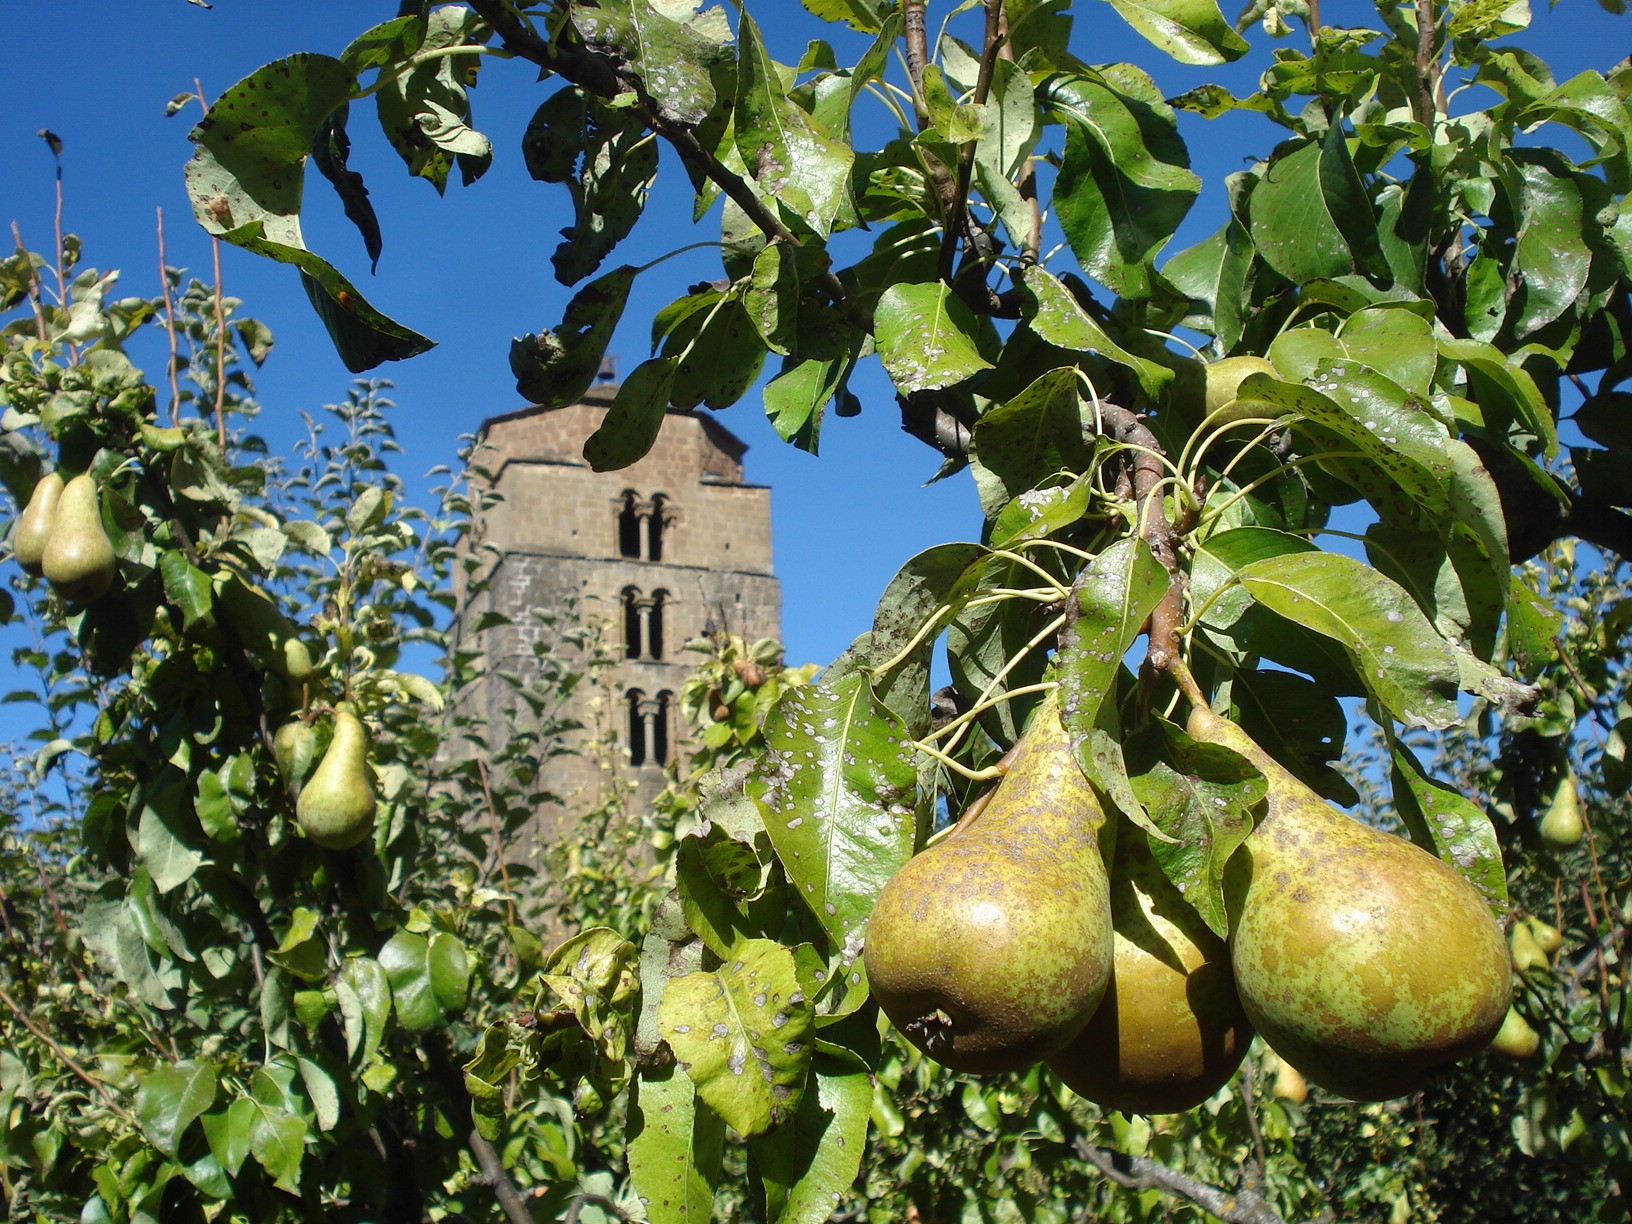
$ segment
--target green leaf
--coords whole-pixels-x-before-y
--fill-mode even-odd
[[[659,1029],[695,1086],[702,1101],[739,1134],[752,1137],[791,1119],[797,1109],[811,1062],[810,1034],[814,1024],[814,1008],[798,985],[792,953],[770,940],[753,940],[740,945],[736,956],[715,970],[698,972],[670,981],[659,1007]]]
[[[1517,572],[1512,575],[1509,589],[1506,637],[1508,648],[1528,676],[1533,676],[1558,657],[1557,639],[1563,628],[1563,614],[1551,602],[1537,592]]]
[[[1192,306],[1182,322],[1216,337],[1227,352],[1240,342],[1245,329],[1249,280],[1255,255],[1250,236],[1234,217],[1207,239],[1173,255],[1161,268],[1162,275],[1178,292],[1189,298]]]
[[[1516,316],[1512,322],[1515,338],[1522,340],[1570,310],[1586,286],[1593,256],[1585,237],[1586,212],[1581,188],[1560,163],[1564,159],[1553,151],[1513,149],[1507,154],[1519,177],[1521,220],[1507,277],[1523,287],[1515,296]]]
[[[1317,546],[1304,537],[1269,528],[1248,526],[1220,532],[1206,539],[1195,551],[1190,573],[1190,597],[1202,623],[1216,629],[1228,630],[1252,605],[1251,595],[1233,581],[1236,572],[1256,560],[1298,552],[1317,551]]]
[[[573,1105],[583,1113],[594,1113],[621,1091],[629,1075],[628,1055],[636,1021],[634,1011],[640,995],[639,954],[634,946],[607,927],[591,927],[568,940],[550,953],[538,978],[540,987],[534,1009],[545,1033],[544,1042],[554,1078],[573,1085]]]
[[[213,586],[209,576],[191,564],[180,550],[168,550],[160,555],[159,566],[167,600],[182,613],[183,628],[189,628],[209,616],[213,605]]]
[[[1109,0],[1113,8],[1142,36],[1181,64],[1214,65],[1235,60],[1248,51],[1248,44],[1223,16],[1214,0]]]
[[[1055,74],[1039,85],[1039,96],[1051,114],[1066,125],[1066,138],[1053,198],[1058,218],[1071,248],[1085,272],[1124,298],[1140,299],[1152,296],[1151,263],[1185,217],[1199,192],[1200,180],[1189,169],[1188,153],[1177,130],[1175,115],[1148,77],[1132,65],[1121,64],[1082,74]]]
[[[1509,912],[1506,873],[1497,836],[1489,815],[1455,788],[1428,776],[1409,748],[1390,735],[1394,805],[1414,839],[1469,879],[1491,905],[1499,922],[1507,920]]]
[[[662,355],[677,362],[670,395],[675,407],[690,408],[702,404],[712,408],[727,408],[745,394],[757,378],[768,350],[744,309],[740,292],[734,291],[723,295],[711,290],[705,293],[689,295],[683,313],[665,338]]]
[[[268,960],[298,977],[311,982],[324,980],[328,973],[328,941],[319,927],[319,915],[312,909],[303,906],[296,908],[291,916],[288,928],[278,947],[268,953]]]
[[[853,673],[834,682],[802,685],[787,692],[766,718],[763,731],[767,749],[756,764],[754,790],[762,805],[765,827],[792,886],[821,923],[836,949],[858,941],[879,889],[912,854],[915,831],[916,772],[910,744],[898,719],[877,701],[864,673]]]
[[[976,423],[972,433],[971,466],[986,517],[991,520],[1006,504],[1061,475],[1074,476],[1091,469],[1094,453],[1091,408],[1086,422],[1078,370],[1074,367],[1065,367],[1044,373],[1014,397],[989,409]]]
[[[212,1063],[188,1059],[172,1064],[162,1064],[142,1076],[134,1101],[136,1115],[144,1133],[155,1146],[167,1156],[173,1155],[190,1124],[214,1104],[217,1087],[216,1069]]]
[[[658,165],[657,142],[634,109],[615,107],[574,85],[554,94],[535,111],[521,140],[524,159],[532,177],[543,182],[570,183],[575,222],[562,230],[563,240],[551,257],[559,282],[570,285],[596,272],[604,258],[631,230],[640,216]]]
[[[825,239],[848,198],[850,173],[855,153],[848,142],[836,140],[820,129],[815,119],[788,99],[778,67],[771,59],[753,19],[745,11],[739,16],[737,93],[732,117],[737,151],[759,191],[777,200],[807,227]]]
[[[880,296],[875,312],[875,335],[880,359],[901,393],[943,388],[958,383],[992,364],[980,353],[977,340],[978,326],[971,312],[942,281],[925,284],[894,284]]]
[[[715,72],[729,72],[730,49],[693,24],[674,21],[656,10],[648,0],[609,0],[596,6],[572,6],[569,19],[588,48],[606,54],[638,74],[643,88],[666,119],[688,127],[701,123],[716,106]]]
[[[1498,435],[1505,434],[1509,425],[1516,421],[1544,444],[1543,457],[1549,460],[1557,456],[1559,445],[1552,413],[1534,379],[1528,371],[1493,345],[1475,340],[1464,340],[1442,335],[1438,337],[1439,351],[1444,358],[1462,366],[1466,376],[1468,393],[1480,406],[1486,427]]]
[[[477,55],[442,55],[420,62],[407,71],[383,71],[375,95],[379,120],[385,135],[413,175],[424,178],[441,194],[451,167],[457,162],[466,185],[483,175],[491,163],[492,151],[488,139],[470,127],[471,110],[466,85],[474,83],[479,60]],[[474,11],[450,4],[428,12],[417,53],[442,51],[484,43],[491,37],[491,30]]]
[[[568,304],[559,328],[521,337],[511,342],[510,363],[520,396],[545,408],[561,407],[579,402],[598,374],[613,333],[625,307],[637,269],[626,264],[606,273],[579,290]]]
[[[830,22],[843,21],[853,29],[865,32],[878,32],[884,18],[894,7],[892,0],[802,0],[804,7],[815,16]]]
[[[1241,757],[1192,740],[1174,724],[1159,719],[1124,744],[1126,766],[1133,791],[1157,828],[1172,841],[1147,836],[1142,830],[1124,828],[1118,836],[1144,838],[1164,873],[1216,935],[1226,938],[1230,928],[1224,897],[1224,875],[1229,858],[1254,828],[1253,807],[1264,797],[1266,785],[1261,774]]]
[[[1262,605],[1343,645],[1369,692],[1395,717],[1408,726],[1447,727],[1459,718],[1455,698],[1458,676],[1455,651],[1440,636],[1403,588],[1363,563],[1337,553],[1294,553],[1255,562],[1238,571],[1241,583]]]
[[[901,721],[908,735],[917,736],[928,731],[930,658],[938,632],[921,632],[932,616],[954,616],[979,585],[982,568],[990,552],[982,545],[960,542],[932,546],[908,560],[890,580],[879,600],[874,619],[868,657],[875,668],[897,659],[888,674],[876,677],[874,692]]]
[[[601,472],[627,467],[646,455],[657,439],[667,410],[678,364],[675,357],[658,357],[642,362],[622,382],[601,423],[584,444],[583,453],[594,471]]]
[[[305,286],[345,364],[353,373],[425,351],[433,342],[377,312],[350,281],[306,247],[299,222],[305,164],[319,131],[331,112],[343,104],[356,82],[350,68],[331,57],[301,53],[268,64],[222,93],[190,135],[198,148],[186,167],[185,180],[195,217],[206,231],[240,247],[300,268]]]
[[[1346,713],[1339,698],[1314,681],[1292,672],[1263,669],[1233,674],[1229,690],[1234,720],[1261,746],[1316,792],[1342,806],[1353,806],[1361,801],[1350,782],[1332,766],[1343,758],[1348,726]]]
[[[206,861],[206,855],[194,845],[194,824],[185,805],[185,788],[182,782],[169,782],[144,793],[136,831],[136,852],[161,893],[167,893],[188,881]]]
[[[629,1112],[627,1160],[630,1179],[651,1224],[706,1224],[713,1219],[714,1192],[719,1180],[725,1130],[717,1114],[698,1105],[692,1079],[672,1065],[660,1072],[642,1072],[636,1079]]]
[[[1078,352],[1096,352],[1131,370],[1135,375],[1143,392],[1153,399],[1157,398],[1174,378],[1174,371],[1159,363],[1137,356],[1120,345],[1084,308],[1066,286],[1039,265],[1029,265],[1022,269],[1020,277],[1022,318],[1037,336],[1052,345]]]
[[[427,936],[399,929],[380,950],[378,960],[390,983],[394,1007],[400,1022],[409,1030],[420,1030],[441,1025],[463,1008],[468,990],[470,971],[463,943],[451,933],[436,931]]]
[[[244,1161],[250,1153],[252,1128],[259,1112],[255,1102],[249,1097],[240,1096],[234,1099],[224,1112],[202,1115],[202,1123],[211,1152],[229,1176],[236,1177]]]
[[[755,1138],[751,1145],[752,1166],[765,1188],[766,1219],[772,1224],[822,1224],[831,1218],[836,1204],[843,1201],[860,1171],[873,1102],[873,1081],[865,1062],[850,1051],[823,1043],[819,1046],[812,1065],[815,1092],[807,1087],[792,1124]]]
[[[1273,270],[1299,284],[1320,278],[1335,278],[1358,272],[1387,275],[1370,203],[1350,158],[1342,126],[1333,123],[1323,140],[1306,139],[1285,144],[1265,169],[1249,200],[1249,231],[1260,256]]]
[[[1073,587],[1070,617],[1060,636],[1059,665],[1062,686],[1061,717],[1068,729],[1078,730],[1093,722],[1116,682],[1124,656],[1142,630],[1147,619],[1169,587],[1169,573],[1141,537],[1125,537],[1104,550],[1083,568]]]

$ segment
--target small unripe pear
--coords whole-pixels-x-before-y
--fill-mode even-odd
[[[336,710],[330,745],[297,797],[296,816],[300,828],[314,843],[332,850],[347,850],[361,842],[369,833],[375,818],[375,799],[368,758],[368,734],[362,722],[350,711]]]
[[[14,556],[25,571],[37,577],[42,574],[43,555],[55,520],[64,482],[60,474],[52,470],[38,481],[25,508],[16,522],[12,541]]]
[[[1509,933],[1509,945],[1511,958],[1514,968],[1523,973],[1528,973],[1531,969],[1551,970],[1551,964],[1549,958],[1536,942],[1528,924],[1521,922],[1514,924]]]
[[[42,573],[62,597],[71,603],[89,603],[105,595],[117,574],[117,558],[102,522],[97,486],[90,476],[82,473],[68,481],[60,494],[53,523],[41,560]]]
[[[1567,850],[1579,844],[1585,833],[1578,790],[1572,776],[1567,773],[1562,777],[1545,814],[1537,829],[1544,843],[1555,850]]]
[[[1525,921],[1537,946],[1544,953],[1550,957],[1557,953],[1563,945],[1564,939],[1563,934],[1557,929],[1536,916],[1528,916]]]
[[[1260,400],[1238,398],[1239,385],[1250,375],[1259,373],[1280,377],[1276,367],[1265,358],[1249,355],[1238,355],[1210,363],[1204,369],[1205,384],[1204,417],[1209,428],[1227,425],[1244,419],[1261,418],[1275,418],[1284,414],[1284,409]]]
[[[1489,1048],[1492,1052],[1511,1059],[1522,1061],[1534,1055],[1540,1047],[1540,1037],[1516,1009],[1510,1008]]]

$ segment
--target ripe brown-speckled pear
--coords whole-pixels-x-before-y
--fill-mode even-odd
[[[1107,1109],[1144,1114],[1179,1112],[1196,1106],[1224,1085],[1239,1067],[1253,1034],[1237,994],[1226,944],[1204,922],[1163,873],[1149,849],[1144,831],[1124,823],[1117,833],[1111,889],[1115,947],[1112,981],[1100,1006],[1081,1033],[1047,1063],[1071,1090]]]
[[[1365,1101],[1394,1098],[1419,1088],[1432,1070],[1489,1046],[1507,1014],[1512,989],[1507,947],[1488,904],[1465,878],[1409,841],[1370,828],[1336,811],[1259,747],[1241,728],[1197,704],[1187,727],[1195,739],[1231,748],[1254,763],[1269,781],[1263,819],[1228,865],[1226,880],[1232,965],[1243,1004],[1256,1029],[1281,1057],[1327,1090]]]
[[[1113,954],[1109,888],[1100,839],[1105,823],[1104,811],[1073,756],[1052,694],[1038,707],[1007,772],[983,808],[909,861],[882,889],[868,926],[864,961],[872,993],[896,1027],[933,1059],[957,1071],[992,1073],[1029,1066],[1061,1048],[1084,1026],[1106,990]]]

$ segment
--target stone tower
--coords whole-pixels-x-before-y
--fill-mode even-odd
[[[525,667],[538,626],[529,615],[533,608],[561,609],[576,599],[581,617],[604,619],[624,658],[612,671],[610,689],[583,692],[573,713],[586,727],[611,731],[621,748],[618,765],[639,804],[662,789],[664,765],[682,748],[686,730],[678,711],[678,691],[702,657],[681,649],[687,640],[721,629],[753,639],[779,636],[780,588],[772,567],[769,488],[743,482],[743,443],[706,414],[669,410],[651,452],[629,468],[600,474],[589,468],[581,449],[615,395],[616,387],[601,383],[577,404],[557,409],[527,408],[490,419],[482,425],[476,457],[501,499],[484,514],[479,538],[502,553],[483,592],[460,611],[472,620],[491,610],[511,621],[483,635],[490,670]],[[587,811],[610,781],[593,761],[566,755],[551,765],[550,787],[566,801],[566,811]],[[496,726],[506,695],[501,685],[489,684],[480,699]]]

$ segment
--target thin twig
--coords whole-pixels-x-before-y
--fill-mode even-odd
[[[1101,400],[1098,411],[1110,437],[1130,448],[1133,497],[1139,504],[1140,533],[1171,577],[1169,586],[1149,619],[1147,663],[1157,671],[1168,671],[1180,656],[1180,631],[1183,621],[1185,583],[1177,552],[1177,536],[1162,507],[1161,491],[1165,477],[1162,448],[1153,434],[1133,411]]]
[[[178,365],[179,355],[174,305],[170,289],[166,255],[162,207],[157,212],[157,243],[160,268],[160,280],[166,323],[166,334],[169,348],[168,377],[171,395],[169,414],[170,423],[174,425],[178,421],[180,406],[180,396],[178,378]]]
[[[227,445],[227,437],[224,421],[224,409],[226,378],[225,359],[225,347],[226,337],[220,254],[221,242],[212,236],[211,242],[214,277],[213,296],[216,329],[215,340],[216,380],[214,414],[217,432],[217,445],[225,451]]]
[[[968,205],[977,141],[969,139],[960,149],[957,173],[942,240],[939,269],[941,280],[950,282],[956,248],[968,222]],[[976,107],[984,106],[988,99],[996,60],[1003,41],[1003,0],[985,0],[985,28],[983,49],[972,101]]]
[[[43,307],[43,293],[37,272],[31,260],[25,260],[28,269],[29,285],[29,297],[36,323],[37,338],[44,345],[47,341],[48,332]],[[10,227],[17,253],[26,256],[27,252],[17,223],[13,221]]]

